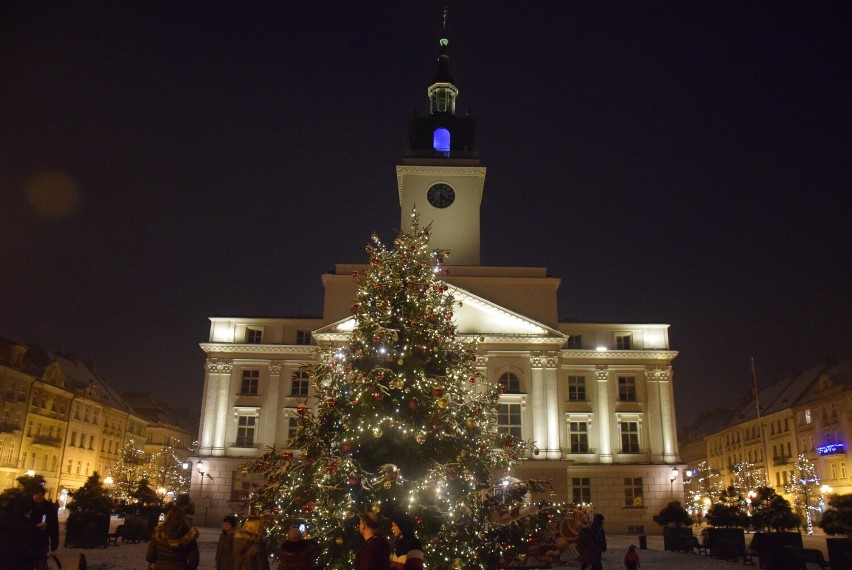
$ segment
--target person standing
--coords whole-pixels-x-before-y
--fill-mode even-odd
[[[234,534],[233,550],[234,570],[269,570],[269,563],[266,555],[263,535],[262,520],[258,517],[249,517],[244,523],[242,527],[236,530]]]
[[[168,512],[163,523],[154,530],[146,552],[146,558],[150,570],[155,563],[157,570],[195,570],[199,564],[199,553],[197,541],[199,534],[196,528],[190,526],[183,509],[176,507]]]
[[[303,531],[305,527],[303,523],[292,527],[287,534],[286,539],[279,549],[278,556],[280,561],[279,570],[311,570],[314,566],[316,558],[319,553],[319,549],[315,541],[305,538]]]
[[[641,565],[639,557],[636,551],[635,545],[630,545],[624,559],[624,563],[626,570],[637,570]]]
[[[422,544],[416,536],[414,529],[414,522],[406,513],[396,513],[391,517],[392,523],[391,528],[394,539],[394,549],[391,555],[391,563],[393,570],[423,570],[424,564],[424,554]]]
[[[32,552],[35,570],[48,570],[47,561],[49,554],[57,550],[59,541],[58,510],[57,505],[51,501],[46,499],[46,492],[44,488],[39,486],[33,490],[29,512],[26,517],[32,530]]]
[[[233,556],[233,545],[234,535],[237,525],[237,518],[229,515],[224,517],[222,523],[222,529],[217,546],[215,558],[216,570],[233,570],[234,565]]]
[[[379,519],[378,514],[370,512],[362,515],[359,521],[359,531],[365,541],[356,554],[355,570],[389,570],[390,564],[391,546],[387,539],[379,533]]]
[[[581,564],[581,570],[585,570],[589,566],[594,570],[602,570],[602,553],[606,551],[607,547],[605,535],[603,528],[604,517],[600,514],[595,514],[590,526],[581,530],[578,539],[578,545],[577,547],[579,555],[578,560]]]

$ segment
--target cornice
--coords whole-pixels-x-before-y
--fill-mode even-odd
[[[678,351],[654,350],[611,350],[603,351],[568,349],[563,349],[561,353],[562,359],[601,360],[664,360],[669,361],[674,359],[678,355]]]
[[[402,200],[403,180],[403,175],[413,175],[438,176],[442,175],[449,176],[458,176],[479,177],[479,182],[478,192],[480,200],[484,190],[484,184],[486,172],[486,167],[476,166],[434,166],[408,165],[398,165],[396,168],[398,184],[398,192],[400,201]]]
[[[206,354],[217,353],[231,354],[240,353],[267,354],[302,354],[314,352],[317,347],[313,345],[274,345],[252,344],[235,344],[213,343],[200,343],[199,346]]]

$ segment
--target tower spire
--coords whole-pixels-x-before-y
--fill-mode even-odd
[[[430,114],[455,114],[455,100],[458,94],[458,89],[454,86],[454,81],[449,71],[449,56],[447,50],[448,42],[446,28],[448,7],[443,11],[442,32],[439,42],[440,48],[438,59],[438,70],[432,82],[427,91],[430,102]]]

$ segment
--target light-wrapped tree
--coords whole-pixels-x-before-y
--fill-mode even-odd
[[[458,305],[442,280],[444,252],[429,250],[429,228],[421,227],[415,211],[410,231],[398,235],[390,249],[375,236],[366,249],[370,259],[365,269],[355,275],[358,284],[351,334],[338,346],[321,347],[317,362],[302,367],[310,375],[315,406],[299,405],[298,431],[286,450],[273,450],[248,465],[247,472],[260,474],[263,482],[253,495],[255,504],[268,517],[273,532],[283,536],[291,522],[303,518],[322,548],[322,562],[332,568],[351,568],[358,542],[356,518],[363,510],[388,514],[399,509],[413,517],[426,550],[427,567],[486,567],[497,559],[512,533],[510,529],[541,509],[530,501],[531,494],[545,490],[543,482],[509,480],[505,487],[497,480],[509,476],[511,465],[533,451],[533,446],[497,429],[499,386],[476,371],[476,339],[459,338],[453,316]]]

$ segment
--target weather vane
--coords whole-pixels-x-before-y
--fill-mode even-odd
[[[446,26],[448,10],[448,6],[446,6],[443,12],[443,30],[444,36],[446,33]]]

